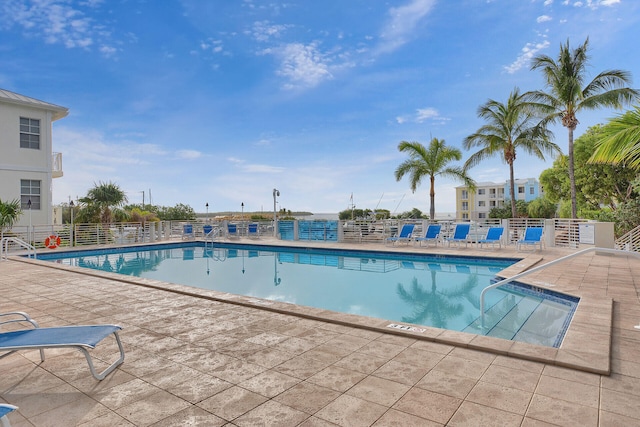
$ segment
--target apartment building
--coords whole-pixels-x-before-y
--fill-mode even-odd
[[[52,123],[67,116],[69,109],[6,90],[0,89],[0,200],[6,202],[19,199],[23,213],[16,225],[47,224],[52,223],[52,179],[62,177],[62,154],[52,152]]]
[[[510,199],[510,179],[503,183],[485,182],[477,183],[475,191],[471,191],[465,186],[460,186],[456,187],[456,219],[461,220],[482,220],[488,218],[490,210],[497,207],[503,207]],[[523,179],[515,180],[515,196],[516,200],[523,200],[528,202],[542,196],[542,191],[539,182],[534,178]]]

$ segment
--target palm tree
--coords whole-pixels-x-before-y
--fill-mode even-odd
[[[571,51],[568,39],[565,45],[561,45],[557,61],[546,55],[539,55],[533,58],[531,69],[542,69],[548,91],[534,91],[529,93],[530,99],[536,103],[539,110],[545,114],[547,122],[551,123],[561,120],[562,125],[568,129],[568,141],[569,175],[571,190],[571,201],[572,217],[577,218],[576,188],[574,170],[573,133],[579,123],[576,114],[581,111],[607,107],[620,108],[624,105],[632,102],[639,97],[638,91],[627,87],[631,80],[629,72],[618,70],[607,70],[600,73],[591,81],[585,85],[587,67],[589,58],[587,54],[589,38],[583,44]]]
[[[399,151],[408,153],[409,158],[401,163],[395,171],[395,178],[399,182],[405,174],[410,174],[410,183],[412,192],[415,192],[422,179],[427,175],[430,180],[430,219],[433,221],[435,217],[435,176],[449,177],[463,181],[470,188],[475,188],[475,182],[467,175],[465,170],[460,167],[454,167],[446,166],[453,161],[458,161],[462,158],[462,154],[460,150],[456,148],[447,147],[445,141],[432,138],[428,149],[418,142],[410,142],[402,141],[398,146]]]
[[[640,106],[636,106],[634,110],[632,110],[609,121],[606,125],[601,128],[603,138],[597,143],[595,151],[589,161],[596,163],[602,163],[623,164],[628,167],[640,172]]]
[[[2,202],[4,201],[0,200],[0,238],[4,237],[3,233],[5,228],[11,228],[15,223],[18,219],[22,213],[20,202],[17,198],[12,201]]]
[[[82,210],[79,213],[79,221],[92,222],[100,222],[104,224],[111,223],[114,218],[114,214],[120,220],[124,213],[116,209],[127,203],[127,198],[124,191],[120,189],[118,185],[111,182],[107,183],[100,182],[90,189],[85,197],[78,200],[84,205]]]
[[[477,113],[479,117],[484,119],[487,123],[463,141],[464,147],[468,150],[473,147],[482,147],[479,151],[475,153],[466,161],[464,166],[466,170],[495,155],[500,155],[503,161],[509,165],[510,181],[510,193],[512,217],[517,217],[517,212],[515,192],[514,163],[518,149],[543,160],[545,154],[559,153],[560,149],[555,143],[551,142],[552,134],[546,127],[539,125],[533,113],[525,99],[526,94],[520,94],[519,89],[515,88],[511,93],[506,104],[491,99],[479,107]]]

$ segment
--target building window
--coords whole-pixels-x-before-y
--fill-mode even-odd
[[[496,202],[495,200],[491,200],[490,203],[490,205],[489,206],[493,208],[494,207],[496,207]]]
[[[484,195],[486,190],[484,189],[478,189],[478,195]]]
[[[20,117],[20,147],[23,148],[36,149],[40,149],[40,119],[35,119]]]
[[[486,202],[484,201],[478,201],[478,207],[484,207],[486,206]]]
[[[478,219],[486,219],[486,213],[478,213]]]
[[[21,180],[21,210],[29,210],[29,201],[31,201],[30,209],[35,210],[41,210],[41,181],[37,180]]]
[[[461,193],[461,198],[464,199],[468,199],[468,191],[466,190],[462,190]]]
[[[523,194],[525,193],[525,189],[524,186],[519,186],[518,188],[518,192],[519,194]]]
[[[530,187],[529,192],[530,195],[534,195],[535,193],[535,189],[534,187]]]
[[[462,215],[462,219],[469,219],[469,214],[467,213],[463,213]]]
[[[462,201],[462,210],[464,211],[468,211],[468,202],[464,201],[463,203]]]

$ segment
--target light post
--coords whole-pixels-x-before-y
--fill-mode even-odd
[[[28,199],[27,205],[29,212],[29,219],[28,238],[28,242],[31,246],[31,238],[32,218],[32,213],[31,209],[32,203],[30,199]]]
[[[70,230],[70,246],[74,246],[74,227],[73,223],[74,207],[74,202],[71,200],[69,204],[70,208],[70,221],[71,225]]]
[[[274,203],[273,207],[274,217],[274,237],[278,238],[277,237],[277,219],[276,202],[276,198],[281,195],[280,194],[279,190],[278,190],[274,188],[273,191],[273,197]]]
[[[241,218],[244,219],[244,213],[243,215],[244,208],[244,204],[242,201],[241,206]]]
[[[208,218],[208,213],[209,205],[207,201],[205,205],[206,209],[206,221],[207,223],[209,219]]]

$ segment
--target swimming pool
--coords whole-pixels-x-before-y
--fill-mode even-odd
[[[200,242],[43,254],[38,258],[64,264],[242,295],[407,323],[486,335],[549,346],[559,346],[577,304],[578,299],[518,284],[503,286],[487,294],[484,331],[480,326],[479,296],[482,289],[496,280],[496,273],[519,260],[515,259],[480,258],[383,252],[314,249],[236,244],[218,244],[206,247]]]

